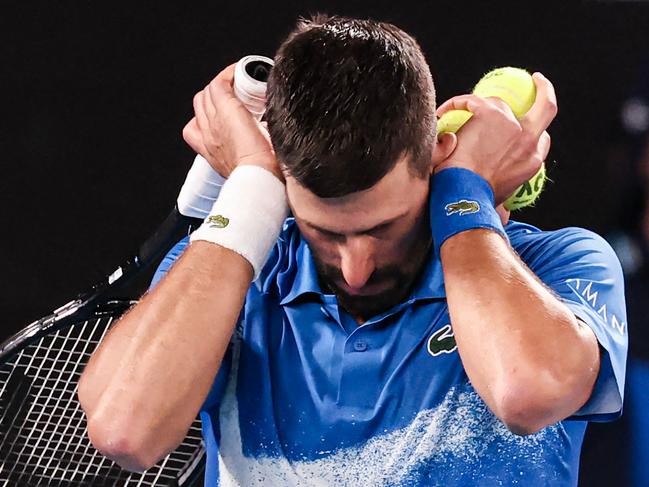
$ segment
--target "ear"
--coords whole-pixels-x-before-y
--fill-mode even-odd
[[[457,137],[455,133],[450,132],[439,135],[432,154],[431,175],[433,174],[435,167],[449,157],[455,149],[457,142]]]

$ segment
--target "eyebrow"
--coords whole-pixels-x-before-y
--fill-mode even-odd
[[[403,212],[405,213],[390,218],[383,221],[369,228],[352,232],[351,233],[355,235],[367,234],[378,230],[388,226],[405,216],[408,212]],[[343,235],[343,233],[329,229],[324,228],[317,225],[313,223],[303,219],[303,222],[310,227],[321,232],[326,233],[338,235]]]

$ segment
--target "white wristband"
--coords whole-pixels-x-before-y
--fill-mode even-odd
[[[253,266],[255,281],[263,267],[274,244],[275,244],[288,213],[285,185],[269,171],[258,166],[244,165],[236,167],[221,188],[220,194],[204,222],[191,236],[191,241],[203,240],[208,241],[229,249],[243,256]]]

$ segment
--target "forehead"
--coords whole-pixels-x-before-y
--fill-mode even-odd
[[[287,196],[294,215],[297,219],[305,220],[325,229],[343,233],[371,227],[385,220],[407,213],[420,205],[422,197],[426,197],[428,193],[428,180],[419,178],[411,174],[406,158],[402,160],[374,186],[366,190],[335,198],[320,198],[291,178],[287,176]]]

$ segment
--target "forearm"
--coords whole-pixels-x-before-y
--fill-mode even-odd
[[[442,245],[441,254],[449,309],[459,353],[468,376],[476,390],[496,415],[505,421],[512,430],[523,433],[534,431],[573,414],[589,398],[599,366],[597,342],[591,330],[577,320],[570,310],[545,287],[519,259],[500,235],[490,230],[476,229],[457,234]]]
[[[192,243],[169,273],[159,285],[114,326],[88,364],[80,381],[79,397],[87,416],[91,439],[116,455],[132,451],[145,452],[153,458],[140,460],[143,465],[155,461],[181,441],[205,398],[219,368],[240,312],[244,298],[252,278],[252,268],[244,258],[233,252],[212,243],[198,241]],[[117,444],[126,441],[133,444]]]

